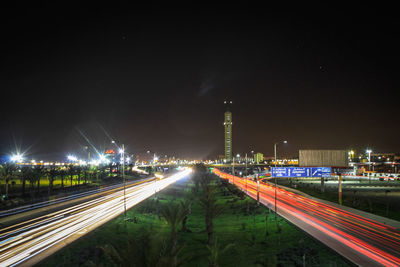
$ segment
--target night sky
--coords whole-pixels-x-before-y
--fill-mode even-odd
[[[130,153],[143,153],[148,150],[159,154],[200,158],[215,157],[223,152],[223,100],[233,100],[233,153],[243,153],[253,150],[272,156],[274,141],[288,140],[288,144],[279,148],[282,155],[297,155],[298,149],[350,149],[363,150],[368,147],[377,152],[400,152],[399,129],[399,96],[395,94],[399,89],[399,40],[400,18],[394,7],[364,7],[344,8],[320,7],[316,10],[251,8],[239,6],[217,8],[210,6],[179,8],[155,6],[138,9],[120,9],[86,10],[58,8],[28,9],[1,9],[0,14],[1,40],[0,65],[1,110],[0,125],[0,153],[7,154],[14,152],[16,148],[25,151],[28,158],[59,159],[69,153],[80,154],[87,143],[85,137],[99,150],[110,147],[111,138],[126,145]]]

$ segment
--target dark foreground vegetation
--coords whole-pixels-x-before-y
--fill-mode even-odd
[[[128,211],[128,221],[124,221],[122,215],[55,254],[39,264],[41,266],[214,266],[349,266],[345,260],[279,217],[275,220],[274,214],[265,207],[259,205],[231,184],[210,174],[204,166],[198,165],[191,179],[184,179],[180,181]]]

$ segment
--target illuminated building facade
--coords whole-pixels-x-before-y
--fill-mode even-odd
[[[227,110],[224,115],[225,118],[224,123],[225,143],[225,160],[227,161],[231,161],[232,159],[232,114],[229,110],[229,105],[232,104],[232,101],[229,101],[229,103],[226,101],[223,103],[227,105]]]
[[[259,153],[254,154],[254,162],[257,164],[262,163],[264,159],[263,154],[258,152]]]

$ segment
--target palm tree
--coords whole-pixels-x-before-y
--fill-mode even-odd
[[[185,200],[181,200],[180,203],[181,207],[185,214],[185,215],[182,220],[182,231],[185,232],[187,231],[187,227],[186,227],[188,216],[191,212],[192,199],[187,199]]]
[[[73,181],[73,176],[75,172],[75,169],[73,165],[71,163],[68,167],[68,172],[70,176],[71,186],[72,187],[73,183],[72,185]]]
[[[50,195],[52,193],[54,180],[58,173],[58,170],[53,166],[51,166],[50,169],[47,170],[47,176],[49,180],[49,184],[48,193]]]
[[[232,247],[235,245],[232,243],[228,244],[224,247],[222,248],[220,244],[218,243],[218,239],[216,238],[212,245],[207,245],[207,249],[209,250],[210,254],[209,258],[208,256],[209,263],[208,267],[216,267],[220,266],[218,264],[219,256],[224,253]]]
[[[32,171],[32,168],[27,166],[25,166],[21,168],[21,177],[20,175],[22,182],[22,193],[23,197],[25,195],[26,181]]]
[[[5,195],[6,199],[8,197],[9,185],[9,181],[11,180],[16,169],[16,166],[13,164],[9,163],[5,163],[5,164],[0,166],[0,177],[5,180],[6,184],[6,188]]]
[[[78,165],[75,169],[75,171],[78,176],[78,186],[80,186],[80,182],[81,178],[82,168],[79,166]]]
[[[64,169],[60,169],[62,170],[59,170],[59,174],[61,179],[61,188],[64,188],[64,179],[67,174],[67,173]]]
[[[206,229],[208,237],[208,245],[212,245],[214,239],[213,234],[214,236],[213,220],[221,214],[223,210],[222,206],[216,204],[216,199],[215,195],[214,188],[209,185],[202,184],[203,194],[201,198],[200,199],[200,204],[203,208],[205,211],[205,217]]]
[[[169,203],[169,204],[163,207],[160,212],[162,216],[167,222],[170,227],[170,254],[172,255],[176,255],[177,253],[177,229],[179,225],[183,220],[187,214],[187,211],[182,209],[180,205]]]
[[[35,166],[35,168],[33,169],[35,181],[37,182],[37,192],[38,196],[40,192],[40,183],[41,177],[42,177],[44,173],[43,168],[42,166]]]
[[[30,191],[31,197],[33,197],[34,189],[34,184],[36,181],[36,176],[35,172],[33,168],[30,168],[30,171],[26,172],[27,178],[29,182],[30,186]]]

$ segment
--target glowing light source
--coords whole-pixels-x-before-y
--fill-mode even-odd
[[[16,154],[14,155],[13,155],[10,157],[11,161],[16,162],[22,162],[23,160],[23,156],[20,154]]]
[[[68,155],[67,158],[69,161],[73,161],[74,162],[78,161],[77,157],[76,157],[72,155]]]

